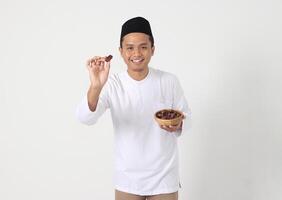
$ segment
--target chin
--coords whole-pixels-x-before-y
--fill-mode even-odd
[[[141,66],[137,66],[133,65],[135,66],[130,65],[129,68],[130,70],[138,72],[144,71],[147,67]]]

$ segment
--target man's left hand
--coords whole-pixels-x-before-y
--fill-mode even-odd
[[[178,131],[182,129],[182,126],[183,120],[178,124],[173,126],[172,125],[166,126],[162,125],[159,127],[169,132],[174,132]]]

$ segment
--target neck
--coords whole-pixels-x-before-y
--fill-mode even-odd
[[[134,71],[134,70],[127,69],[127,71],[130,77],[134,79],[135,80],[139,81],[144,79],[147,75],[149,71],[148,67],[146,67],[146,68],[142,70],[138,70]]]

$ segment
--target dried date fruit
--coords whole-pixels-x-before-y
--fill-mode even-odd
[[[181,116],[182,115],[178,112],[173,110],[162,110],[158,112],[157,111],[156,115],[158,118],[163,119],[173,119]]]
[[[109,62],[113,57],[114,56],[110,55],[106,57],[105,60],[107,62]]]

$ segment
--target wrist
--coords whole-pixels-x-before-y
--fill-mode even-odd
[[[91,84],[90,85],[89,89],[93,91],[101,91],[103,86],[98,85],[100,86]]]

